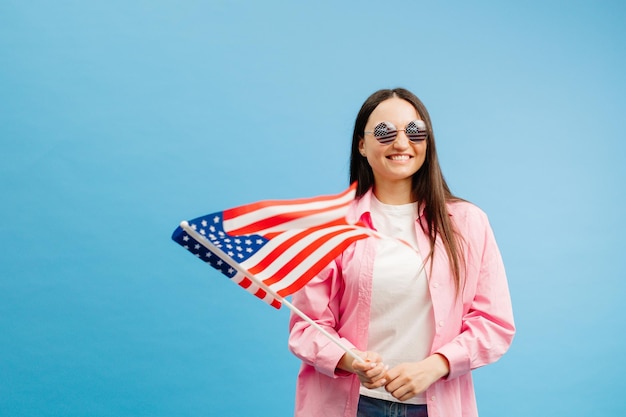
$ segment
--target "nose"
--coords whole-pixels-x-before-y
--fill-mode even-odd
[[[404,130],[399,130],[398,129],[396,138],[393,144],[394,147],[400,149],[405,149],[409,147],[410,141],[406,134]]]

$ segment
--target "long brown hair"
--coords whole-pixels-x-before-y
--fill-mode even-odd
[[[359,143],[364,135],[364,130],[370,115],[381,102],[393,97],[397,97],[411,103],[426,125],[428,134],[425,160],[423,166],[412,176],[412,193],[419,206],[423,211],[425,222],[420,222],[421,228],[428,234],[431,245],[431,251],[427,257],[433,256],[437,235],[439,235],[448,256],[457,292],[461,289],[462,277],[461,270],[464,265],[462,254],[462,240],[456,231],[447,211],[446,202],[462,200],[452,194],[443,176],[438,160],[433,129],[430,117],[426,108],[419,98],[409,91],[401,88],[379,90],[371,95],[363,104],[355,120],[350,161],[350,183],[357,182],[357,197],[363,196],[374,184],[374,176],[371,168],[367,161],[359,152]]]

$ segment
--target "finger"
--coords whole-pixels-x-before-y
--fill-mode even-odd
[[[382,364],[379,364],[373,368],[365,372],[366,375],[371,378],[381,378],[385,376],[389,368],[388,366],[381,363]]]
[[[394,392],[400,388],[403,384],[398,375],[393,376],[392,372],[387,372],[386,377],[387,382],[385,385],[385,389],[390,393],[393,395]]]
[[[355,372],[360,374],[364,374],[369,371],[376,367],[376,363],[369,363],[363,364],[355,362],[354,364],[353,362],[353,368]]]
[[[373,380],[367,379],[361,379],[361,384],[367,388],[374,389],[379,388],[385,385],[386,381],[383,377],[380,379]]]
[[[404,401],[413,397],[413,395],[411,391],[408,387],[404,386],[402,386],[392,392],[390,392],[393,397],[401,401]]]

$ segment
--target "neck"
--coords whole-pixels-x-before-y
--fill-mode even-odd
[[[383,183],[385,184],[376,183],[373,190],[374,194],[379,201],[385,204],[394,205],[408,204],[415,202],[415,200],[412,195],[411,185],[411,181],[403,181],[405,182]]]

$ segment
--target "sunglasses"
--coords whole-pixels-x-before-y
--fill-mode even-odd
[[[376,140],[383,145],[388,145],[395,141],[398,131],[404,131],[409,140],[413,143],[418,143],[424,141],[427,137],[426,124],[421,120],[415,120],[408,123],[404,129],[398,129],[390,122],[383,121],[375,126],[373,131],[365,131],[364,134],[373,134]]]

